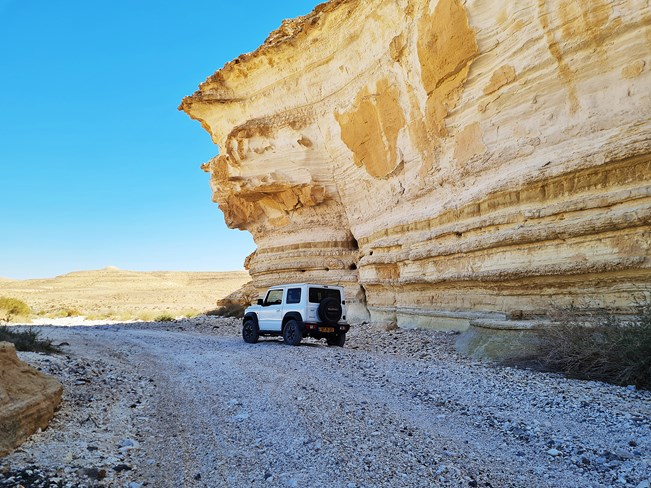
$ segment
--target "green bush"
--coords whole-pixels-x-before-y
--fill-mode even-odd
[[[558,311],[554,317],[558,325],[541,330],[539,336],[541,344],[537,360],[541,369],[563,373],[570,377],[581,379],[602,381],[620,385],[634,385],[639,388],[651,389],[651,304],[647,303],[638,307],[636,315],[629,317],[616,317],[602,312],[586,319],[571,311]]]
[[[0,321],[9,322],[17,316],[29,317],[32,312],[29,306],[24,302],[15,298],[5,297],[0,297]]]
[[[18,351],[47,352],[60,352],[59,348],[53,345],[51,339],[40,339],[40,331],[34,329],[30,327],[25,330],[17,330],[12,327],[4,326],[0,326],[0,341],[13,343]]]

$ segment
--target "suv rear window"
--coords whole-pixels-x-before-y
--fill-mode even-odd
[[[341,297],[339,289],[314,288],[309,288],[309,303],[320,303],[323,299],[328,298],[334,298],[341,303]]]
[[[301,289],[299,288],[292,288],[287,290],[287,296],[286,303],[289,304],[297,304],[301,302]]]

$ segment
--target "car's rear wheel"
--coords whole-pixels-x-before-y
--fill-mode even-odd
[[[283,338],[285,343],[294,346],[298,345],[302,339],[302,334],[298,322],[294,320],[289,320],[286,324],[283,330]]]
[[[255,321],[250,319],[244,320],[242,331],[242,335],[245,342],[253,344],[258,342],[259,336],[259,327]]]
[[[328,346],[332,346],[343,347],[345,343],[346,339],[346,334],[344,333],[342,334],[337,335],[333,336],[330,336],[326,338]]]

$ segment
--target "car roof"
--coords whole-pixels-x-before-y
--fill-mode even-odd
[[[268,288],[271,289],[277,289],[289,287],[301,287],[306,286],[310,287],[333,288],[343,288],[342,286],[338,285],[330,285],[310,283],[291,283],[293,284],[288,284],[276,285]]]

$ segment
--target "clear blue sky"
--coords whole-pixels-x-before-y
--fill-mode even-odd
[[[212,203],[209,176],[198,167],[219,152],[201,126],[176,109],[183,97],[194,92],[203,80],[239,54],[254,50],[282,20],[311,12],[318,0],[288,0],[264,1],[176,0],[0,0],[0,226],[0,277],[19,278],[50,277],[75,270],[103,268],[110,265],[133,270],[241,270],[244,257],[255,249],[249,233],[227,229],[217,205]]]

